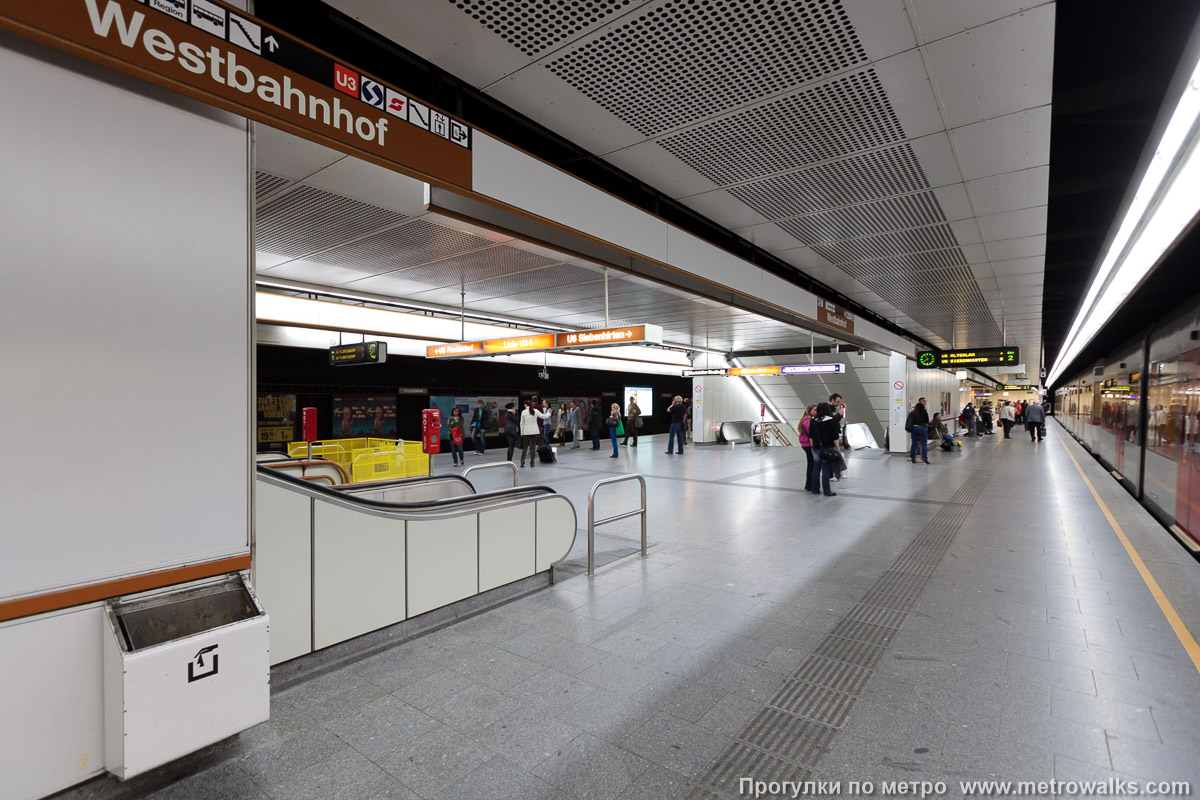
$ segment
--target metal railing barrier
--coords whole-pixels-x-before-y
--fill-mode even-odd
[[[634,516],[641,515],[641,554],[644,558],[647,554],[647,519],[646,482],[644,476],[637,473],[610,478],[602,479],[596,482],[588,493],[588,530],[587,575],[594,576],[594,551],[595,547],[594,536],[596,526],[609,523]],[[641,500],[639,509],[605,518],[599,521],[595,520],[595,498],[597,491],[601,486],[635,479],[640,483],[641,491]]]
[[[518,487],[518,470],[516,465],[510,461],[499,462],[474,465],[465,469],[461,474],[465,479],[472,471],[506,467],[511,469],[513,481],[513,487]]]

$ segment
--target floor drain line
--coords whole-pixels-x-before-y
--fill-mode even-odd
[[[737,796],[738,781],[746,777],[762,782],[809,780],[854,706],[888,647],[948,550],[954,537],[969,515],[980,485],[986,486],[994,467],[974,473],[901,553],[861,600],[842,618],[701,776],[697,787],[687,796],[687,800],[713,800]]]

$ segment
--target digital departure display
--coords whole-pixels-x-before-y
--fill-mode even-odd
[[[1019,347],[997,347],[942,351],[922,351],[917,353],[917,366],[922,369],[1011,365],[1020,363]]]
[[[346,345],[332,346],[329,351],[330,364],[336,366],[343,366],[385,363],[387,358],[387,351],[386,342],[377,341]]]

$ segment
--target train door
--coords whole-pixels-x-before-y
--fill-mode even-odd
[[[1177,456],[1176,523],[1193,539],[1200,541],[1200,348],[1184,354],[1178,363],[1179,375],[1171,405],[1174,409],[1173,444]]]

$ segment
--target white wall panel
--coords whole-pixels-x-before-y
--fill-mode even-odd
[[[762,296],[762,270],[754,267],[700,238],[674,227],[667,227],[667,250],[666,263],[717,284],[754,297]]]
[[[250,397],[250,266],[248,262],[248,139],[245,122],[161,90],[6,35],[0,35],[0,74],[22,77],[0,83],[0,129],[0,240],[3,244],[3,284],[0,293],[0,359],[10,391],[0,392],[0,416],[26,422],[9,427],[5,446],[22,455],[0,465],[0,504],[6,516],[0,539],[0,598],[21,596],[249,551],[249,446],[253,438]],[[155,457],[173,439],[204,443],[190,450],[189,470],[204,475],[203,491]],[[84,424],[68,438],[87,443],[64,451],[49,434],[70,421]]]
[[[2,796],[16,800],[39,798],[72,785],[102,771],[105,763],[102,653],[105,624],[102,605],[96,604],[66,611],[27,618],[0,625],[0,673],[6,687],[0,694],[0,773],[4,779]]]
[[[408,613],[411,617],[476,594],[478,589],[478,558],[477,515],[469,515],[452,519],[408,522]]]
[[[479,591],[486,591],[534,574],[536,561],[535,530],[537,522],[535,504],[527,504],[480,513],[479,560]]]
[[[307,497],[273,485],[257,482],[255,505],[255,539],[252,580],[257,596],[270,617],[270,647],[272,664],[279,663],[310,652],[312,648],[311,610],[312,606],[311,577],[312,552],[311,525],[311,500]]]
[[[313,564],[313,641],[318,649],[405,620],[405,521],[361,513],[318,500],[315,504]]]
[[[475,191],[529,212],[657,260],[666,262],[666,223],[498,140],[476,131],[473,140],[473,187]]]

